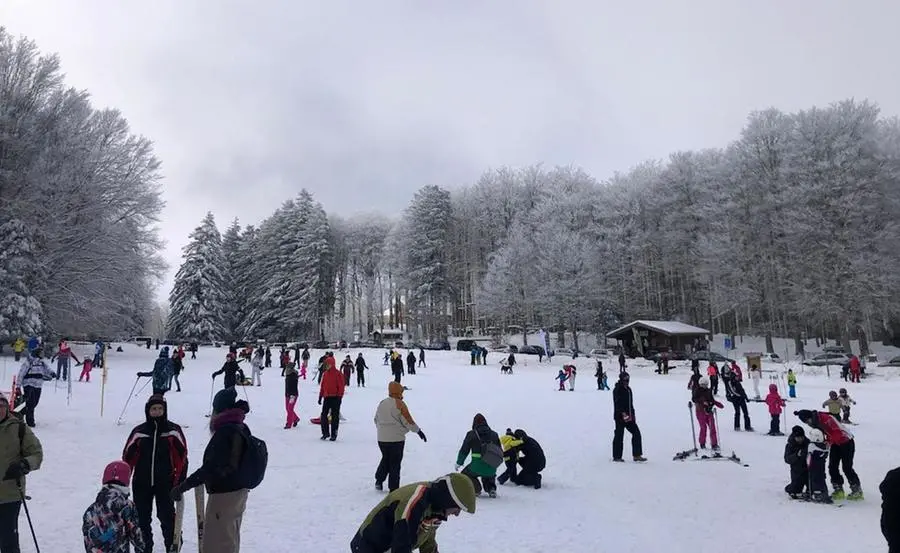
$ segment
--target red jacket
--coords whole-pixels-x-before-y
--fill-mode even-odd
[[[860,363],[859,359],[856,355],[852,355],[849,361],[849,366],[850,372],[856,373],[860,372]]]
[[[852,440],[853,436],[842,427],[835,417],[826,412],[817,412],[818,424],[819,429],[825,434],[828,443],[840,446]]]
[[[335,366],[335,361],[331,356],[325,359],[326,370],[323,374],[320,386],[320,393],[319,398],[334,397],[343,397],[345,388],[345,379],[343,375]]]
[[[785,404],[785,400],[781,398],[777,390],[777,384],[770,384],[769,388],[769,392],[766,397],[765,401],[768,406],[769,415],[780,415],[782,412],[782,408]]]

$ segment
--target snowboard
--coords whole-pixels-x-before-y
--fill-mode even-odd
[[[205,518],[205,490],[202,485],[195,488],[195,498],[196,516],[198,536],[198,551],[202,551],[202,547],[204,534]]]
[[[184,498],[176,502],[176,509],[173,536],[173,542],[168,553],[179,553],[183,544],[183,537],[182,533],[184,512]]]

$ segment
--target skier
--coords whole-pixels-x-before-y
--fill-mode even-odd
[[[171,386],[173,379],[177,387],[176,391],[179,392],[181,391],[179,376],[182,371],[184,367],[183,360],[182,356],[178,355],[177,352],[173,354],[171,361],[171,379],[168,384],[168,388],[171,389]]]
[[[382,492],[384,479],[388,479],[388,489],[392,492],[400,487],[400,474],[405,445],[405,437],[408,432],[416,433],[423,441],[428,442],[425,434],[415,422],[408,409],[403,399],[403,386],[391,380],[388,385],[388,397],[382,400],[377,406],[374,419],[377,431],[377,441],[381,455],[381,459],[375,473],[375,488]]]
[[[647,460],[642,454],[642,439],[640,430],[636,422],[632,391],[630,387],[630,375],[626,372],[621,372],[618,380],[612,392],[613,396],[614,418],[615,425],[613,441],[613,461],[622,462],[624,433],[627,429],[631,435],[632,455],[634,462],[643,462]]]
[[[416,357],[413,351],[409,351],[406,359],[407,367],[407,373],[411,375],[416,375]]]
[[[240,534],[242,519],[246,506],[249,492],[247,480],[259,475],[247,474],[243,470],[250,448],[250,429],[243,423],[250,406],[244,400],[236,401],[237,393],[234,387],[219,390],[213,400],[213,412],[209,425],[212,435],[203,455],[203,464],[181,484],[173,488],[171,496],[174,501],[182,501],[183,494],[201,484],[205,486],[208,497],[204,519],[203,538],[200,553],[237,553],[240,549]]]
[[[419,357],[418,359],[419,367],[427,367],[426,363],[425,362],[425,353],[424,348],[420,347],[419,350]]]
[[[889,549],[889,553],[900,553],[900,468],[896,468],[889,471],[880,485],[879,489],[882,495],[882,510],[880,524],[883,535],[888,543]]]
[[[768,407],[768,411],[771,417],[770,428],[768,435],[773,436],[781,436],[785,435],[780,430],[780,421],[783,408],[786,404],[784,399],[779,395],[777,385],[773,383],[769,385],[769,392],[765,401]]]
[[[833,503],[834,500],[828,494],[825,476],[825,472],[826,460],[829,454],[829,445],[822,431],[814,427],[809,432],[808,460],[810,501],[821,503]]]
[[[855,454],[855,440],[853,435],[849,432],[832,416],[828,414],[810,410],[801,410],[793,412],[800,420],[814,429],[822,430],[830,447],[830,458],[828,464],[829,474],[834,491],[832,498],[838,500],[847,499],[860,500],[864,498],[861,488],[859,478],[853,467],[853,462]],[[842,468],[850,485],[851,493],[845,496],[843,488],[844,478],[841,474],[839,468]],[[809,440],[814,441],[811,435]]]
[[[842,415],[841,422],[848,424],[853,424],[850,418],[851,406],[857,404],[848,394],[847,390],[844,388],[840,388],[838,398],[841,403],[841,411]]]
[[[220,374],[224,374],[223,389],[233,388],[236,384],[239,377],[242,384],[245,379],[245,375],[241,369],[234,353],[229,352],[226,357],[226,361],[222,368],[211,375],[213,379]]]
[[[496,470],[503,462],[503,454],[499,436],[489,427],[484,416],[479,413],[473,417],[472,429],[468,431],[463,441],[456,460],[456,468],[457,472],[471,453],[472,461],[460,472],[472,479],[476,495],[480,495],[483,488],[491,498],[496,497]]]
[[[257,348],[254,353],[251,362],[251,379],[252,385],[261,386],[261,375],[264,365],[264,350],[261,348]]]
[[[57,379],[61,378],[65,382],[69,377],[70,359],[75,359],[76,362],[79,362],[72,351],[68,343],[68,338],[65,338],[59,342],[57,351],[51,358],[51,364],[55,359],[57,362]]]
[[[82,531],[86,553],[129,553],[130,545],[134,545],[135,553],[141,553],[147,551],[139,524],[135,505],[129,498],[130,467],[126,463],[120,460],[109,463],[105,468],[102,479],[102,486],[94,502],[86,510],[83,516]]]
[[[340,371],[336,368],[333,356],[325,358],[323,363],[327,368],[322,375],[318,403],[322,407],[320,422],[322,433],[321,440],[336,441],[339,425],[341,404],[345,389],[345,380]]]
[[[133,472],[132,481],[133,496],[144,541],[150,552],[153,548],[152,511],[155,502],[157,519],[159,520],[166,551],[170,549],[174,539],[175,504],[170,495],[173,488],[184,481],[188,465],[188,447],[181,426],[168,419],[166,399],[161,395],[152,395],[145,404],[146,421],[132,430],[123,449],[122,458]]]
[[[284,382],[285,388],[285,402],[286,418],[285,429],[296,427],[300,419],[295,410],[295,406],[297,402],[299,394],[299,380],[297,371],[294,362],[289,361],[285,367],[285,378]]]
[[[858,357],[853,353],[850,358],[849,364],[850,382],[860,383],[861,367],[860,361]]]
[[[348,354],[342,362],[341,367],[341,371],[344,377],[345,381],[345,386],[350,386],[351,381],[351,377],[354,371],[354,364],[349,354]]]
[[[699,424],[699,441],[700,449],[706,449],[706,444],[707,432],[709,432],[712,451],[719,452],[718,437],[714,408],[723,408],[723,405],[715,399],[710,387],[710,380],[703,376],[699,381],[699,386],[693,390],[692,399],[695,406],[695,414]]]
[[[750,374],[751,380],[755,395],[754,400],[757,401],[761,401],[761,398],[759,389],[759,385],[761,378],[761,371],[755,364],[750,367]]]
[[[542,477],[541,472],[546,466],[546,456],[541,446],[537,440],[530,436],[523,429],[517,429],[513,434],[514,438],[522,442],[519,448],[520,456],[518,460],[521,469],[517,475],[511,475],[509,480],[518,485],[529,486],[539,490],[542,486]]]
[[[410,553],[415,550],[425,553],[437,553],[436,531],[451,516],[457,516],[463,510],[471,514],[475,512],[476,500],[475,491],[470,479],[460,474],[452,473],[430,482],[418,482],[406,485],[388,494],[367,516],[352,539],[350,546],[352,553],[380,553],[390,551],[394,553]]]
[[[93,366],[92,359],[86,356],[81,362],[82,370],[79,377],[78,381],[81,382],[84,378],[89,384],[90,380],[90,374],[92,370]]]
[[[30,427],[35,427],[34,412],[40,401],[43,383],[55,378],[56,374],[52,372],[42,358],[42,352],[39,347],[31,351],[31,356],[25,359],[16,380],[17,386],[21,386],[24,394],[17,391],[16,396],[23,397],[25,402],[24,413],[26,423]]]
[[[568,378],[566,374],[564,369],[560,369],[555,379],[559,381],[558,391],[565,391],[565,382]]]
[[[152,371],[140,372],[136,373],[138,377],[151,377],[152,381],[153,395],[163,395],[170,389],[170,385],[172,372],[171,366],[172,362],[169,358],[169,348],[166,346],[161,349],[159,356],[156,360]]]
[[[785,486],[785,492],[795,499],[807,498],[809,494],[803,491],[808,489],[809,481],[809,470],[807,464],[807,460],[809,445],[809,441],[806,437],[802,426],[795,425],[792,429],[791,433],[788,437],[784,452],[784,459],[790,468],[790,483]]]
[[[35,434],[17,417],[12,412],[9,400],[0,392],[0,470],[3,474],[0,480],[0,550],[4,553],[8,551],[16,553],[19,551],[18,522],[22,499],[25,494],[25,475],[40,468],[43,460],[42,446]]]
[[[837,392],[833,391],[829,391],[829,399],[823,402],[822,407],[823,409],[827,409],[829,414],[834,417],[839,421],[841,420],[841,414],[842,402],[838,396]]]
[[[788,369],[787,378],[788,390],[788,394],[790,398],[796,398],[796,387],[797,379],[795,374],[792,369]]]
[[[360,386],[365,387],[365,376],[364,371],[368,368],[362,353],[359,353],[357,358],[355,362],[355,366],[357,379],[357,386],[360,387]]]
[[[748,397],[737,374],[731,368],[725,367],[723,370],[723,382],[725,387],[726,399],[733,405],[734,413],[734,430],[739,432],[741,415],[743,414],[744,430],[749,432],[753,431],[748,411],[747,404]]]

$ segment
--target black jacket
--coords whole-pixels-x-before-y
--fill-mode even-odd
[[[396,358],[391,361],[391,369],[394,374],[402,374],[404,371],[404,365],[403,360],[401,356],[397,356]]]
[[[299,396],[298,385],[298,380],[299,376],[296,370],[288,372],[285,376],[285,397],[295,396]]]
[[[537,471],[543,470],[546,466],[546,458],[543,450],[539,443],[533,438],[526,435],[523,439],[523,444],[519,447],[523,456],[519,461],[523,468],[531,469]]]
[[[121,457],[132,467],[132,487],[137,488],[145,488],[161,487],[168,489],[183,481],[188,469],[188,463],[186,439],[180,426],[167,420],[165,416],[160,419],[151,419],[148,415],[148,420],[134,428],[129,436]]]
[[[747,401],[748,399],[746,392],[741,383],[733,376],[728,378],[724,378],[723,381],[725,386],[726,398],[729,402],[734,402]]]
[[[179,375],[183,368],[183,360],[180,355],[172,357],[172,366],[174,375]]]
[[[900,551],[900,468],[895,468],[887,473],[879,488],[882,495],[882,513],[880,522],[882,532],[889,545],[890,553]]]
[[[244,488],[239,475],[240,462],[247,445],[247,439],[244,434],[250,432],[243,423],[230,423],[222,426],[214,432],[204,452],[203,465],[187,478],[184,484],[184,489],[189,490],[201,484],[205,485],[207,493],[214,494],[236,491]]]
[[[239,373],[243,374],[239,366],[238,361],[234,360],[228,360],[221,369],[213,373],[212,376],[214,377],[224,373],[224,388],[235,387],[237,380],[237,374]]]
[[[635,419],[635,410],[633,404],[633,398],[630,386],[624,386],[621,380],[615,384],[613,389],[614,417],[614,421],[622,421],[622,412]]]
[[[355,366],[357,371],[360,372],[367,368],[364,358],[360,357],[356,357],[358,358],[355,361]]]

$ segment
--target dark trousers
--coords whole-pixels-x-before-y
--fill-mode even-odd
[[[780,433],[780,418],[781,418],[779,414],[771,414],[770,429],[769,434],[775,434]]]
[[[412,375],[416,374],[416,366],[415,362],[407,365],[407,373]]]
[[[791,481],[785,488],[785,492],[789,494],[798,494],[803,492],[809,485],[809,472],[805,460],[801,459],[790,467]]]
[[[68,358],[59,357],[57,360],[57,378],[60,378],[65,381],[68,379],[68,375],[70,362]]]
[[[542,464],[540,465],[536,465],[528,461],[527,457],[518,460],[519,465],[521,465],[521,469],[515,477],[510,479],[516,484],[526,486],[535,486],[540,482],[541,478],[540,472],[546,467]]]
[[[496,477],[494,476],[478,476],[470,469],[471,465],[464,467],[461,473],[469,477],[474,486],[476,494],[480,494],[483,490],[489,493],[497,490]]]
[[[0,553],[20,553],[18,530],[18,520],[22,502],[16,501],[14,502],[0,503]]]
[[[387,477],[389,491],[393,491],[400,487],[400,474],[405,445],[405,441],[395,442],[383,442],[379,441],[378,444],[381,454],[381,459],[375,473],[375,479],[377,483],[383,483]]]
[[[159,485],[153,488],[137,486],[133,490],[133,498],[137,513],[139,525],[148,551],[153,551],[152,511],[154,501],[156,505],[157,520],[159,520],[166,550],[168,551],[173,541],[175,516],[175,505],[170,496],[170,488]]]
[[[360,369],[361,370],[357,370],[357,384],[358,388],[360,386],[365,387],[365,379],[364,370]]]
[[[825,477],[825,466],[826,462],[823,457],[816,455],[810,458],[808,470],[809,470],[809,494],[815,494],[828,495]]]
[[[716,375],[712,375],[714,376],[710,376],[710,387],[713,394],[716,395],[718,392],[719,377]]]
[[[402,373],[398,372],[395,372],[394,375],[394,381],[398,383],[402,383],[401,382]]]
[[[14,352],[14,361],[18,362],[21,358],[21,352]]]
[[[638,456],[642,455],[642,440],[639,428],[634,421],[625,422],[617,419],[615,425],[613,443],[613,459],[621,459],[623,454],[624,431],[627,430],[631,434],[632,450],[632,456]]]
[[[342,398],[334,396],[335,397],[327,397],[323,399],[320,421],[322,433],[323,437],[336,437],[338,432],[340,417],[340,410]],[[331,414],[330,430],[329,434],[329,424],[328,415]]]
[[[350,545],[351,553],[383,553],[380,551],[378,551],[371,546],[371,545],[364,541],[359,531],[352,540]]]
[[[35,426],[34,412],[40,400],[42,389],[30,386],[25,386],[23,390],[23,394],[25,402],[24,413],[26,422],[28,426],[33,427]]]
[[[512,458],[505,458],[505,470],[497,479],[497,483],[503,484],[509,480],[516,481],[518,474],[518,460],[514,457]]]
[[[734,427],[736,430],[740,428],[740,423],[741,415],[743,415],[744,427],[745,430],[750,430],[752,426],[750,420],[746,401],[742,397],[737,399],[731,400],[734,410]]]
[[[833,487],[842,487],[844,483],[844,479],[838,467],[842,468],[851,489],[859,487],[860,483],[859,478],[853,467],[853,462],[855,454],[855,440],[852,439],[845,444],[841,445],[832,444],[830,450],[829,455],[828,470],[831,482]]]

